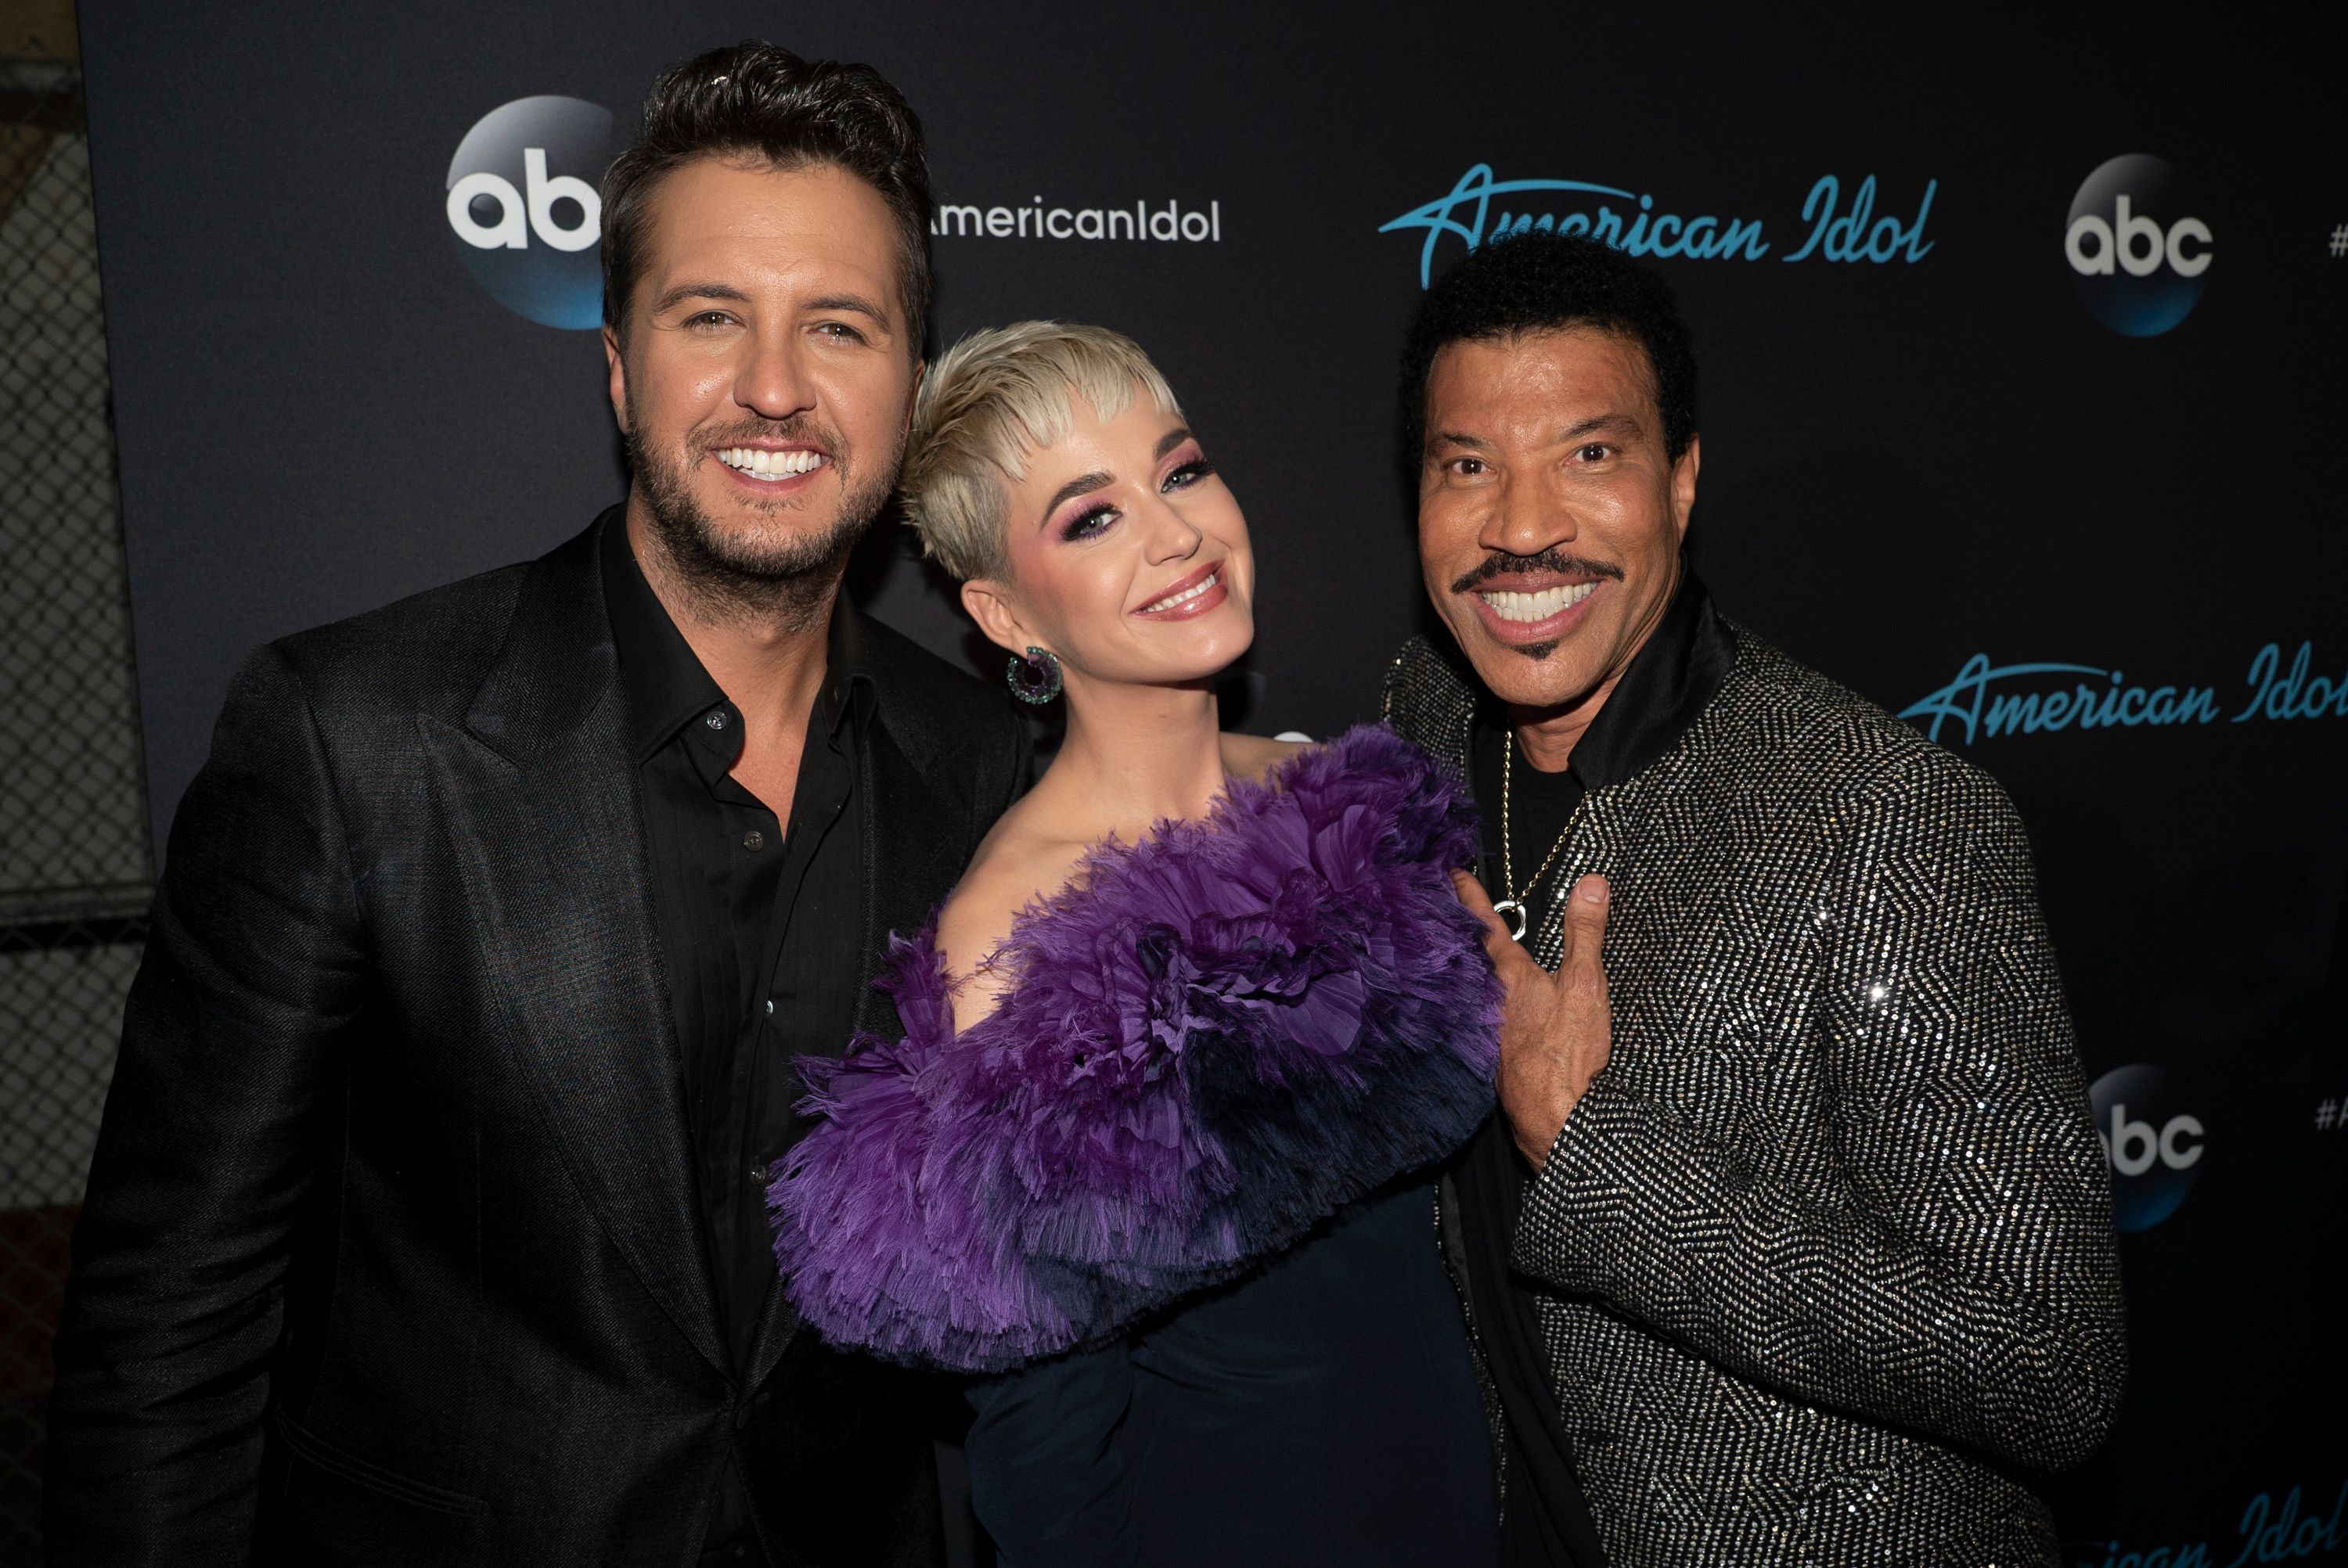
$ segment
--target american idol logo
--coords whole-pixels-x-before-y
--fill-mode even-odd
[[[2215,686],[2129,682],[2122,670],[2065,662],[1993,664],[1986,653],[1975,653],[1962,664],[1955,680],[1901,710],[1898,717],[1918,723],[1931,741],[1952,743],[2069,729],[2161,727],[2217,723],[2225,715]],[[2335,677],[2312,673],[2313,646],[2303,641],[2288,658],[2278,642],[2266,644],[2253,656],[2245,678],[2249,697],[2230,716],[2231,723],[2348,718],[2348,671]]]
[[[2181,323],[2197,303],[2214,255],[2212,231],[2203,220],[2185,213],[2170,166],[2159,158],[2133,153],[2109,159],[2092,171],[2075,193],[2066,221],[2064,252],[2078,293],[2091,313],[2111,330],[2135,338],[2164,333]]]
[[[538,96],[508,102],[479,119],[463,138],[448,168],[444,211],[466,264],[486,292],[521,316],[551,327],[590,331],[602,325],[599,182],[613,156],[613,117],[600,106],[566,97]]]
[[[1470,167],[1447,194],[1381,224],[1379,233],[1425,230],[1420,269],[1423,288],[1432,282],[1439,249],[1447,236],[1470,250],[1515,234],[1543,231],[1583,236],[1638,257],[1758,261],[1772,253],[1762,219],[1703,213],[1689,215],[1659,207],[1652,194],[1584,180],[1532,178],[1499,180],[1488,163]],[[1836,175],[1822,176],[1811,185],[1800,210],[1800,222],[1807,226],[1802,243],[1780,260],[1882,264],[1919,262],[1934,246],[1923,237],[1938,182],[1928,179],[1910,214],[1879,210],[1879,181],[1869,173],[1847,193]]]
[[[2194,1115],[2174,1112],[2164,1069],[2137,1063],[2104,1074],[2089,1090],[2097,1135],[2112,1173],[2116,1225],[2124,1234],[2155,1226],[2178,1211],[2194,1184],[2205,1150],[2203,1124]]]

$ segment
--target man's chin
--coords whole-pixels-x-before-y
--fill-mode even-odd
[[[1505,641],[1493,636],[1480,623],[1454,630],[1481,684],[1505,703],[1519,709],[1567,708],[1589,694],[1600,682],[1599,672],[1588,669],[1574,639],[1555,639],[1522,643]]]

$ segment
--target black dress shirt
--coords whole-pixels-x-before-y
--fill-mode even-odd
[[[1627,779],[1662,757],[1719,691],[1734,655],[1733,641],[1699,580],[1685,571],[1663,616],[1572,752],[1568,770],[1542,774],[1509,750],[1516,743],[1506,714],[1495,702],[1479,710],[1470,740],[1472,786],[1483,815],[1483,881],[1496,900],[1508,897],[1501,841],[1503,768],[1509,766],[1507,825],[1518,891],[1527,906],[1527,940],[1541,929],[1568,889],[1557,866],[1534,885],[1542,862],[1567,831],[1585,793]],[[1550,1564],[1600,1568],[1603,1556],[1574,1471],[1544,1352],[1534,1290],[1510,1263],[1512,1241],[1529,1173],[1502,1114],[1496,1113],[1478,1133],[1455,1172],[1471,1298],[1477,1305],[1486,1362],[1502,1405],[1508,1503],[1502,1532],[1502,1561],[1512,1568]]]
[[[831,619],[826,677],[811,712],[787,824],[729,773],[742,752],[742,716],[705,669],[648,584],[616,515],[604,525],[603,574],[637,774],[654,927],[664,968],[682,1070],[705,1246],[728,1345],[737,1369],[747,1364],[776,1276],[763,1202],[771,1165],[806,1130],[794,1107],[803,1090],[793,1062],[802,1053],[838,1055],[853,1029],[862,919],[860,732],[870,717],[872,681],[859,661],[853,613],[841,605]],[[751,1537],[746,1497],[730,1471],[707,1543],[719,1548]]]

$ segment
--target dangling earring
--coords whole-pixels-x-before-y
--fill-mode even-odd
[[[1063,677],[1060,662],[1053,653],[1042,648],[1030,646],[1025,657],[1013,656],[1008,661],[1007,682],[1012,693],[1025,702],[1036,705],[1047,704],[1060,695],[1063,688]]]

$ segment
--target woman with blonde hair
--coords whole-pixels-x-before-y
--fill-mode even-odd
[[[910,518],[1027,702],[1066,703],[1066,734],[1046,772],[995,826],[929,928],[892,944],[900,1040],[863,1038],[837,1063],[803,1062],[822,1124],[796,1148],[768,1197],[790,1300],[826,1338],[909,1364],[971,1373],[973,1502],[1010,1568],[1055,1563],[1461,1564],[1497,1560],[1494,1464],[1457,1300],[1439,1263],[1430,1168],[1462,1145],[1493,1104],[1498,989],[1448,873],[1474,854],[1473,806],[1420,751],[1375,727],[1312,748],[1221,731],[1214,686],[1252,641],[1255,576],[1246,522],[1159,371],[1131,341],[1103,329],[1036,321],[973,335],[938,362],[919,397],[903,485]]]

